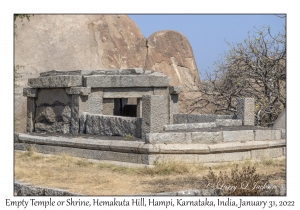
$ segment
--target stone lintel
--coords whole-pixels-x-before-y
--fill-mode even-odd
[[[170,85],[168,77],[164,75],[94,75],[90,76],[83,76],[84,80],[84,86],[87,87],[92,87],[107,88],[114,87],[112,88],[123,87],[167,87]]]
[[[107,88],[103,89],[103,98],[142,98],[143,95],[153,95],[153,88],[145,87],[143,88]]]
[[[34,98],[38,97],[38,89],[34,88],[26,87],[27,88],[23,88],[23,96],[27,97],[31,97]]]
[[[60,76],[49,76],[45,77],[33,78],[28,79],[28,86],[35,88],[49,88],[68,87],[77,87],[82,86],[82,76],[76,75],[62,75]]]
[[[54,70],[50,70],[52,71],[42,72],[40,74],[41,77],[51,76],[68,75],[89,75],[94,71],[90,70],[76,70],[68,71]]]
[[[174,95],[181,93],[183,89],[182,86],[170,86],[169,89],[169,93],[172,94],[176,94]]]
[[[91,88],[89,87],[72,87],[70,88],[66,88],[66,93],[69,94],[74,95],[72,94],[77,95],[89,95],[91,92]]]

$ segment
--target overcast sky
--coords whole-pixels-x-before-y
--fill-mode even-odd
[[[279,18],[273,14],[257,15],[206,15],[200,15],[192,14],[185,15],[179,14],[181,15],[129,15],[139,27],[146,38],[155,32],[162,30],[173,30],[181,32],[182,34],[186,36],[192,46],[196,62],[201,79],[205,79],[205,72],[210,66],[212,69],[214,61],[218,60],[223,53],[230,49],[224,40],[234,43],[242,42],[248,35],[248,31],[253,31],[254,27],[271,26],[271,32],[276,33],[283,30],[286,20],[285,18]]]

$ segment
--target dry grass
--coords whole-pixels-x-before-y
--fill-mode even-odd
[[[206,167],[201,164],[187,164],[180,162],[172,162],[156,164],[155,167],[147,168],[132,168],[92,161],[86,159],[73,157],[66,155],[57,156],[55,155],[47,156],[37,153],[31,147],[28,152],[15,152],[15,179],[39,186],[44,186],[63,189],[73,192],[88,195],[119,195],[142,194],[175,191],[193,189],[204,189],[206,184],[203,178],[209,173],[209,167]],[[280,184],[285,183],[285,159],[279,160],[269,160],[267,159],[260,162],[246,161],[238,164],[242,167],[245,166],[256,166],[256,172],[263,176],[269,176],[270,184]],[[220,171],[225,172],[229,172],[235,163],[213,166],[211,170],[217,173]]]

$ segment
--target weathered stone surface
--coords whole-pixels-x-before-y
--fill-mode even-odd
[[[188,130],[202,128],[207,128],[216,127],[216,123],[212,122],[213,123],[197,123],[185,124],[181,124],[165,125],[163,126],[163,130],[165,131],[169,131],[184,130]]]
[[[142,107],[142,114],[143,118],[142,123],[142,137],[145,141],[146,137],[147,132],[148,133],[152,133],[161,132],[163,129],[163,127],[169,119],[168,116],[168,107],[165,106],[164,97],[165,96],[157,95],[147,95],[142,97],[142,102],[143,100]]]
[[[66,88],[66,93],[69,94],[74,94],[87,95],[91,93],[91,88],[89,87],[72,87],[70,88]]]
[[[261,149],[268,148],[269,146],[269,144],[265,141],[249,141],[245,142],[230,142],[214,144],[208,145],[210,153],[211,152],[226,152],[243,151],[243,150],[247,151],[255,149]],[[275,141],[273,142],[273,146],[280,146],[281,144],[281,142]]]
[[[283,156],[283,152],[282,148],[268,148],[270,149],[256,150],[252,150],[251,153],[252,159],[256,159],[271,158],[275,158]]]
[[[170,85],[168,76],[162,75],[158,75],[149,74],[145,75],[101,75],[83,76],[84,80],[83,85],[86,87],[100,88],[119,87],[155,87],[153,86],[160,87],[165,87]]]
[[[103,100],[103,109],[101,114],[106,115],[114,115],[114,104],[115,100],[112,98],[106,98],[104,99]]]
[[[35,131],[38,132],[54,132],[69,133],[70,131],[70,124],[62,123],[63,122],[58,122],[56,123],[50,123],[52,124],[44,123],[35,123]]]
[[[88,112],[92,114],[102,114],[103,106],[103,93],[102,89],[94,88],[96,89],[92,89],[92,93],[88,95],[89,106],[89,110]]]
[[[80,76],[66,75],[63,75],[59,76],[53,76],[34,78],[29,78],[28,81],[28,86],[35,88],[50,88],[69,87],[73,87],[82,86],[82,77]]]
[[[54,69],[58,69],[66,71],[80,69],[93,70],[102,69],[139,68],[144,66],[147,51],[146,44],[146,40],[137,25],[126,15],[39,15],[30,16],[30,21],[18,19],[14,23],[16,24],[15,35],[14,61],[16,69],[20,76],[17,80],[17,84],[21,86],[16,89],[15,102],[15,129],[19,132],[24,132],[26,128],[26,99],[22,95],[22,88],[26,86],[28,78],[38,77],[40,73]]]
[[[225,162],[230,161],[228,162],[235,161],[242,161],[251,159],[251,152],[249,151],[245,151],[243,152],[239,152],[225,153],[207,154],[199,155],[199,162],[211,163],[218,162]]]
[[[93,73],[93,71],[91,70],[78,70],[68,71],[54,70],[50,70],[52,71],[42,72],[40,73],[40,77],[51,76],[68,75],[89,75]]]
[[[176,95],[181,93],[183,89],[182,86],[170,86],[169,89],[169,94],[176,94]]]
[[[38,98],[36,101],[36,105],[39,106],[44,106],[55,105],[58,101],[58,105],[71,105],[71,103],[72,97],[66,93],[64,89],[62,88],[57,88],[59,89],[53,88],[55,89],[41,89],[38,94]]]
[[[27,101],[27,132],[31,133],[32,132],[35,130],[35,126],[34,124],[36,108],[35,102],[35,98],[29,98],[28,96]]]
[[[257,130],[253,131],[255,132],[255,139],[256,141],[265,140],[274,140],[281,139],[281,130]]]
[[[192,143],[210,144],[214,144],[219,143],[222,141],[222,132],[192,132],[191,136],[192,138]]]
[[[141,130],[141,119],[137,118],[128,117],[99,115],[94,115],[88,114],[86,118],[86,132],[87,134],[91,134],[108,135],[108,136],[115,135],[123,136],[130,135],[138,137],[140,137],[141,133],[140,128]]]
[[[38,90],[35,88],[23,88],[23,96],[28,97],[37,97],[38,95]]]
[[[217,126],[241,126],[242,124],[242,120],[232,119],[216,119],[216,121],[215,121]]]
[[[284,109],[278,117],[274,123],[272,127],[272,128],[277,129],[286,129],[286,109]]]
[[[254,98],[237,98],[237,118],[242,120],[243,121],[243,125],[254,125],[254,102],[255,102]]]
[[[180,102],[184,100],[190,94],[189,91],[199,91],[200,80],[197,68],[192,49],[189,42],[184,35],[178,32],[174,31],[159,31],[151,35],[147,40],[148,54],[145,65],[144,69],[149,69],[157,71],[162,71],[166,75],[170,77],[172,81],[172,85],[177,86],[183,86],[183,91],[178,98]],[[182,103],[181,102],[180,108],[180,112],[186,112]],[[194,95],[196,93],[190,93]]]
[[[71,121],[70,132],[73,133],[78,133],[79,131],[79,119],[83,112],[88,112],[89,110],[89,105],[88,96],[74,95],[72,95],[72,99],[71,114]]]
[[[138,88],[138,90],[135,88],[113,88],[105,89],[104,87],[103,92],[103,98],[140,98],[144,95],[153,95],[153,88]]]
[[[60,122],[70,123],[71,117],[71,110],[70,106],[49,106],[45,107],[37,107],[36,109],[36,113],[35,122],[41,122],[45,123],[45,122],[49,123]]]
[[[194,123],[200,123],[215,122],[217,118],[218,119],[233,119],[233,115],[223,115],[205,114],[174,114],[173,118],[174,120],[174,124]]]
[[[242,130],[238,131],[222,131],[223,135],[223,140],[224,142],[229,141],[249,141],[254,140],[254,134],[253,130]]]
[[[146,143],[156,144],[160,144],[164,143],[168,144],[183,143],[189,143],[187,142],[186,141],[186,133],[174,133],[170,132],[168,133],[150,133],[148,134],[146,139]]]

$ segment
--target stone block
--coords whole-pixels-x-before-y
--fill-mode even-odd
[[[277,140],[267,141],[267,142],[270,148],[271,147],[283,147],[284,146],[285,148],[286,144],[286,139],[281,139]]]
[[[264,149],[252,150],[251,153],[252,159],[258,159],[271,158],[275,158],[282,157],[283,155],[283,149],[281,148],[267,148],[269,149]]]
[[[91,88],[89,87],[73,87],[69,88],[66,88],[66,93],[68,94],[72,94],[70,95],[74,94],[85,95],[85,96],[91,93]]]
[[[66,133],[70,133],[70,124],[62,123],[63,122],[58,122],[56,123],[35,123],[35,131],[38,132],[60,132],[66,134]]]
[[[50,89],[41,89],[38,94],[38,98],[36,101],[36,105],[39,106],[51,106],[60,105],[62,106],[71,105],[72,97],[66,93],[64,89],[62,88],[52,88]]]
[[[33,78],[28,79],[28,86],[35,88],[49,88],[68,87],[75,87],[82,86],[82,76],[70,75],[62,75],[60,76],[49,76],[45,77]]]
[[[38,89],[34,88],[23,88],[23,96],[28,97],[35,97],[33,98],[38,97]]]
[[[254,130],[255,134],[255,139],[256,141],[267,140],[274,140],[281,139],[281,131],[279,130]]]
[[[36,111],[35,98],[29,98],[28,96],[27,101],[27,132],[30,133],[34,132],[35,130],[35,115]]]
[[[232,119],[216,119],[216,121],[215,121],[217,126],[241,126],[242,124],[242,120]]]
[[[181,143],[187,143],[186,140],[186,133],[180,133],[174,132],[176,133],[169,132],[167,133],[150,133],[148,134],[146,139],[146,143],[156,144],[160,144],[164,143],[168,144]]]
[[[120,87],[166,87],[170,85],[168,77],[164,75],[158,75],[160,76],[154,75],[149,74],[147,75],[101,75],[83,76],[84,80],[83,79],[85,88],[86,87],[90,87],[107,88],[111,87],[115,88]]]
[[[54,70],[50,70],[52,71],[42,72],[40,74],[41,77],[51,76],[68,75],[88,75],[92,73],[94,71],[90,70],[78,70],[68,71]]]
[[[173,124],[184,124],[188,123],[187,118],[188,114],[174,114],[173,117]]]
[[[207,123],[194,123],[186,124],[186,128],[189,130],[193,129],[208,128],[216,127],[216,123],[214,122],[211,122]]]
[[[254,134],[253,130],[242,130],[238,131],[222,131],[223,135],[223,140],[224,142],[233,141],[250,141],[254,140]]]
[[[153,95],[153,88],[149,87],[151,88],[104,88],[103,91],[103,98],[140,98],[144,95]]]
[[[237,101],[237,118],[242,120],[243,121],[243,125],[254,125],[254,105],[255,101],[254,98],[238,98]]]
[[[94,90],[93,88],[91,94],[88,95],[89,106],[89,110],[88,112],[92,114],[102,114],[103,106],[103,93],[102,89],[95,88]]]
[[[241,161],[247,160],[251,159],[251,152],[249,151],[243,151],[245,152],[240,152],[224,153],[208,154],[198,155],[199,159],[199,162],[206,163],[224,162]]]
[[[72,95],[72,99],[71,114],[71,118],[70,133],[75,133],[76,135],[79,131],[79,119],[83,112],[87,112],[89,111],[89,107],[88,96],[76,95]]]
[[[43,106],[41,107],[37,107],[36,110],[35,122],[41,122],[46,123],[44,122],[50,123],[61,122],[70,123],[71,119],[71,110],[70,106]]]
[[[114,115],[115,100],[112,98],[105,98],[103,99],[103,103],[102,108],[103,106],[102,113],[104,115]]]
[[[130,135],[138,137],[141,137],[141,119],[139,118],[126,117],[116,116],[96,115],[87,114],[86,121],[86,133],[89,134],[94,134],[107,135],[109,136],[114,135],[123,136]]]
[[[218,119],[232,119],[233,116],[231,115],[222,115],[206,114],[188,114],[187,117],[187,123],[200,123],[215,122],[217,118]]]
[[[248,141],[243,143],[241,142],[231,142],[221,143],[210,145],[208,145],[209,149],[209,150],[211,153],[222,152],[232,152],[243,151],[247,151],[255,149],[259,149],[268,148],[269,146],[269,144],[265,141]]]
[[[162,143],[164,144],[149,144],[153,147],[151,148],[149,148],[149,153],[168,154],[204,154],[209,153],[209,148],[207,145],[203,144],[166,144]]]
[[[161,132],[163,129],[163,125],[167,124],[166,121],[167,123],[169,119],[168,112],[168,108],[165,103],[164,96],[158,95],[148,95],[142,97],[143,104],[142,105],[142,114],[143,118],[142,123],[142,137],[145,141],[146,137],[146,133],[154,133]]]
[[[220,132],[192,132],[191,136],[192,138],[192,143],[209,144],[214,144],[222,142],[222,133]]]
[[[169,89],[169,94],[176,94],[177,95],[181,93],[183,89],[182,86],[170,86]]]

